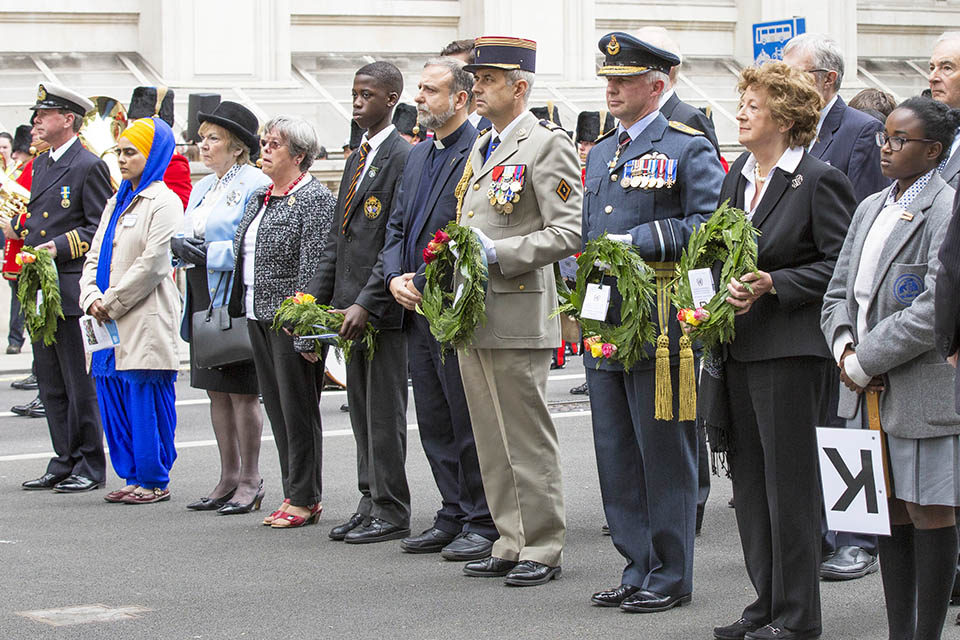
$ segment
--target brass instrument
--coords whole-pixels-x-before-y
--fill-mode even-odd
[[[88,98],[94,103],[94,107],[84,117],[78,136],[85,147],[104,161],[109,169],[113,190],[117,189],[122,179],[120,172],[116,151],[117,142],[121,133],[126,129],[128,122],[125,107],[118,100],[105,96],[92,96]]]
[[[16,181],[12,175],[6,175],[0,172],[0,214],[3,218],[12,219],[21,214],[26,212],[28,203],[30,199],[30,192]]]

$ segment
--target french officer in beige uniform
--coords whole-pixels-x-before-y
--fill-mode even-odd
[[[482,478],[490,510],[500,535],[489,558],[466,564],[464,571],[469,576],[504,577],[507,584],[522,586],[543,584],[559,576],[565,527],[558,440],[546,403],[546,386],[552,351],[561,343],[559,320],[549,316],[558,305],[552,265],[579,250],[582,192],[576,148],[562,129],[547,121],[540,121],[526,109],[534,79],[536,42],[517,38],[481,37],[476,40],[474,64],[465,67],[476,75],[474,89],[479,113],[492,121],[492,129],[477,137],[462,179],[467,186],[461,209],[461,224],[473,227],[485,250],[490,272],[486,297],[487,324],[476,331],[473,344],[460,354],[460,368],[474,431]]]

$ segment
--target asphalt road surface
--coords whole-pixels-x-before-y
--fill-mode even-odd
[[[345,392],[325,392],[321,402],[324,432],[324,510],[319,525],[292,530],[273,530],[259,523],[281,500],[277,453],[266,423],[260,464],[267,492],[263,512],[227,517],[185,510],[185,504],[207,494],[216,482],[219,465],[204,392],[189,388],[187,374],[178,382],[178,459],[172,470],[172,501],[151,505],[114,505],[104,502],[105,489],[81,495],[21,491],[20,482],[43,474],[50,446],[45,420],[0,416],[0,640],[156,638],[160,639],[309,638],[632,638],[671,639],[712,638],[711,627],[735,620],[754,595],[744,569],[727,480],[715,477],[701,536],[697,540],[693,603],[664,613],[641,615],[590,606],[592,592],[618,584],[624,561],[600,530],[603,521],[588,404],[567,390],[583,381],[582,364],[573,358],[564,370],[552,372],[548,393],[561,441],[568,530],[562,579],[534,588],[507,588],[500,579],[467,578],[461,574],[461,564],[443,561],[436,555],[402,554],[396,541],[370,545],[348,545],[328,540],[327,531],[351,515],[357,502],[355,449],[347,415],[339,411]],[[885,639],[886,627],[879,573],[855,582],[823,584],[824,639]],[[440,501],[417,435],[411,400],[407,471],[413,497],[413,530],[428,528]],[[0,372],[0,412],[33,396],[9,389],[8,381],[19,376]],[[943,637],[960,637],[952,622],[954,610]],[[109,470],[108,489],[123,485]]]

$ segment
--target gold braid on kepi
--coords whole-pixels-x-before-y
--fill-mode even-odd
[[[472,153],[467,158],[462,175],[455,189],[455,197],[457,198],[456,217],[456,223],[459,224],[461,219],[463,201],[468,190],[469,183],[473,175],[472,162]]]

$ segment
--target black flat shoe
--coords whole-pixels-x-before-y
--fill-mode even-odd
[[[691,602],[692,598],[691,594],[686,594],[678,596],[666,595],[647,590],[640,590],[623,601],[620,605],[621,610],[632,613],[651,613],[665,611],[678,606],[682,606]]]
[[[204,497],[187,505],[186,508],[190,510],[201,511],[216,511],[226,504],[232,497],[236,490],[236,486],[235,488],[223,496],[215,498]]]
[[[521,562],[505,576],[505,584],[512,586],[534,586],[544,584],[551,580],[560,578],[561,574],[561,567],[553,567],[537,562],[528,560]]]
[[[780,626],[775,624],[769,624],[751,632],[747,632],[744,636],[745,640],[814,640],[821,636],[821,631],[809,631],[805,632],[795,631]]]
[[[100,488],[100,483],[84,476],[76,475],[71,475],[66,479],[58,483],[52,487],[53,491],[59,493],[77,493],[91,491]]]
[[[358,513],[354,513],[348,520],[348,521],[331,529],[328,535],[331,540],[342,541],[348,533],[362,524],[365,517]]]
[[[839,547],[834,554],[822,562],[820,568],[820,575],[821,579],[838,581],[858,579],[875,572],[880,568],[877,556],[871,554],[858,546],[849,545]]]
[[[591,602],[597,606],[608,607],[619,607],[622,602],[628,597],[640,590],[640,588],[632,585],[622,584],[615,588],[595,593],[591,598]]]
[[[494,542],[474,532],[461,532],[456,538],[441,550],[441,555],[445,560],[456,561],[467,561],[483,559],[490,556]]]
[[[249,513],[260,509],[262,501],[265,495],[265,491],[263,488],[263,481],[261,480],[258,490],[253,499],[248,503],[241,503],[233,501],[226,501],[216,512],[217,515],[232,515]]]
[[[458,536],[454,534],[449,533],[435,527],[432,527],[415,536],[409,536],[400,541],[400,546],[403,552],[415,554],[438,553]]]
[[[519,564],[515,562],[491,556],[486,558],[472,562],[467,563],[463,569],[463,573],[468,576],[477,577],[504,577]]]
[[[43,405],[38,395],[36,398],[25,404],[12,406],[10,410],[14,414],[25,417],[30,417],[31,412],[37,410],[43,411]]]
[[[746,633],[757,630],[761,626],[750,621],[742,617],[732,624],[720,627],[715,627],[713,631],[715,640],[743,640]]]
[[[345,535],[344,542],[350,544],[361,544],[374,543],[404,538],[410,535],[410,529],[386,521],[379,518],[372,518],[369,524],[356,528]]]
[[[22,488],[26,490],[47,490],[51,489],[56,485],[67,478],[69,475],[58,475],[46,473],[42,476],[35,479],[26,481],[21,484]]]

